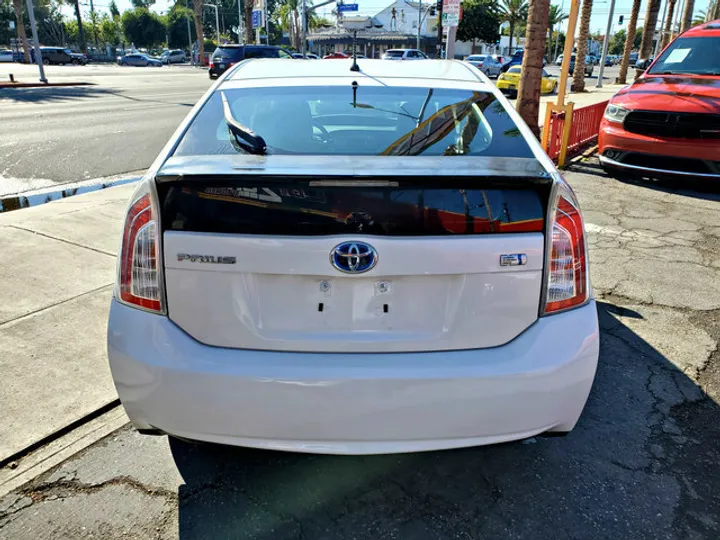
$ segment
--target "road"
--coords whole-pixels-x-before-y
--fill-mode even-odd
[[[0,132],[0,196],[65,183],[110,176],[147,169],[189,110],[210,85],[206,71],[189,67],[138,68],[113,66],[94,66],[76,67],[52,66],[47,69],[50,81],[81,80],[93,81],[93,86],[39,88],[35,89],[0,89],[0,116],[3,128]],[[14,65],[0,65],[0,70],[7,71],[11,69],[24,80],[36,79],[37,69],[32,66]]]
[[[592,160],[565,173],[580,197],[588,229],[592,280],[596,291],[601,328],[601,355],[596,381],[579,426],[567,438],[534,438],[521,442],[473,449],[392,456],[358,457],[310,456],[218,447],[140,436],[125,427],[0,501],[0,537],[16,540],[83,538],[126,539],[373,539],[540,538],[567,539],[720,539],[720,222],[720,194],[649,183],[625,183],[604,176]]]

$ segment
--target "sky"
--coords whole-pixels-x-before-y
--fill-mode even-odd
[[[605,34],[611,0],[594,0],[593,5],[593,14],[591,20],[591,32],[599,31],[601,34]],[[616,0],[614,14],[612,35],[620,29],[626,28],[630,17],[633,0]],[[359,5],[358,15],[374,15],[392,2],[392,0],[355,0]],[[158,0],[151,8],[154,12],[162,13],[166,12],[174,2],[173,0]],[[97,11],[107,12],[111,0],[94,0],[94,6]],[[120,12],[132,8],[131,0],[115,0]],[[558,5],[568,14],[571,0],[553,0],[552,4]],[[707,9],[707,0],[696,0],[696,11]],[[643,0],[638,25],[642,27],[647,1]],[[325,8],[319,8],[318,13],[324,16],[329,16],[332,8],[332,3]],[[89,0],[81,0],[80,3],[83,14],[89,13]],[[63,7],[63,13],[69,16],[73,15],[72,8]],[[624,25],[618,25],[618,15],[625,15]],[[663,0],[661,11],[658,19],[662,19],[662,12],[668,0]],[[676,11],[681,9],[684,0],[679,0],[676,6]],[[188,0],[191,7],[193,0]],[[565,22],[561,27],[564,31]]]

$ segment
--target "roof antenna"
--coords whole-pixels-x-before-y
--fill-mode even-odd
[[[357,34],[357,30],[353,30],[353,63],[350,69],[350,70],[354,72],[358,72],[361,70],[360,69],[357,63],[357,48],[356,44]]]

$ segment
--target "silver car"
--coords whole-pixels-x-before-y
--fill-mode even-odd
[[[158,67],[162,67],[162,61],[159,59],[143,53],[132,53],[121,57],[118,61],[119,65],[124,66]]]
[[[385,52],[382,56],[382,60],[420,60],[427,59],[427,57],[422,51],[415,49],[390,49]]]
[[[496,56],[490,55],[471,55],[466,57],[464,61],[479,69],[489,77],[494,77],[499,75],[502,70],[502,64]]]
[[[140,182],[131,199],[124,224],[116,284],[108,321],[108,357],[118,394],[134,427],[144,433],[267,449],[336,454],[369,454],[420,451],[499,443],[544,433],[565,434],[577,424],[593,383],[599,352],[598,318],[590,284],[584,224],[576,198],[521,118],[486,77],[459,61],[394,62],[360,59],[360,71],[352,71],[353,59],[319,62],[262,59],[240,62],[225,72],[191,111]]]

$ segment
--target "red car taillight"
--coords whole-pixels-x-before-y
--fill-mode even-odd
[[[214,69],[215,66],[213,62],[210,62],[209,64],[209,68],[212,69]]]
[[[554,203],[551,207],[549,232],[551,237],[548,248],[549,252],[546,271],[546,295],[543,313],[548,314],[564,310],[584,304],[589,298],[589,284],[584,225],[577,201],[571,189],[562,183],[556,191]]]
[[[119,263],[119,272],[117,297],[124,303],[156,312],[164,312],[160,277],[161,259],[159,252],[159,235],[157,215],[150,191],[140,191],[128,211],[125,221]]]

